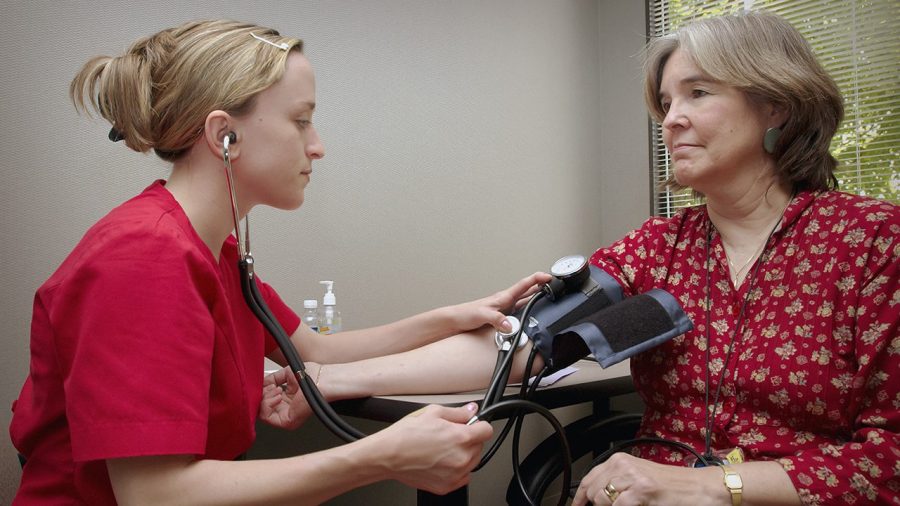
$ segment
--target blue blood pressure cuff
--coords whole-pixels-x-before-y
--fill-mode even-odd
[[[692,323],[674,297],[664,290],[656,289],[623,299],[621,285],[607,273],[592,265],[589,286],[581,291],[564,295],[555,301],[544,298],[535,303],[525,324],[524,331],[533,342],[551,371],[559,370],[590,354],[605,368],[659,345],[693,328]]]

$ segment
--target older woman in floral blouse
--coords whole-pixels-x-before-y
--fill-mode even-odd
[[[688,187],[705,197],[705,205],[684,209],[669,219],[654,218],[613,245],[597,251],[590,260],[617,278],[631,295],[662,287],[677,297],[695,324],[694,330],[632,360],[634,383],[647,405],[640,434],[686,443],[701,453],[732,457],[730,465],[692,469],[684,452],[665,445],[641,446],[636,456],[620,453],[592,470],[582,481],[573,505],[704,504],[900,504],[900,338],[897,331],[900,312],[900,208],[893,204],[838,192],[828,145],[843,115],[839,90],[816,60],[802,36],[781,18],[766,14],[752,13],[697,21],[668,36],[650,42],[645,57],[645,93],[650,112],[660,122],[674,170],[673,186]]]

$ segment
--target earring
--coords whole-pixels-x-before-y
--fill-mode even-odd
[[[779,128],[770,128],[765,131],[763,142],[763,146],[765,151],[770,154],[773,154],[775,150],[776,144],[782,133],[782,130]]]

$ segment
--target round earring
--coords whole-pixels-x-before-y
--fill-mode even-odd
[[[770,154],[774,154],[776,144],[782,133],[782,130],[779,128],[768,128],[764,134],[763,145],[765,151]]]

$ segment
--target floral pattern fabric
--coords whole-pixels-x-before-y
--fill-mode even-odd
[[[687,443],[700,452],[704,451],[707,381],[707,330],[709,342],[710,406],[718,383],[722,381],[711,437],[713,449],[723,451],[740,446],[747,460],[775,460],[783,466],[805,504],[900,504],[900,337],[897,330],[900,317],[900,206],[839,192],[801,192],[792,199],[758,262],[738,289],[732,285],[722,240],[710,222],[704,205],[681,210],[671,219],[652,218],[612,246],[598,250],[590,260],[618,279],[629,296],[659,287],[675,295],[695,325],[693,330],[631,360],[632,376],[646,408],[639,436],[654,436]],[[668,446],[641,447],[640,456],[659,462],[684,466],[686,455]],[[740,333],[733,334],[746,297]],[[726,364],[730,344],[735,347]]]

